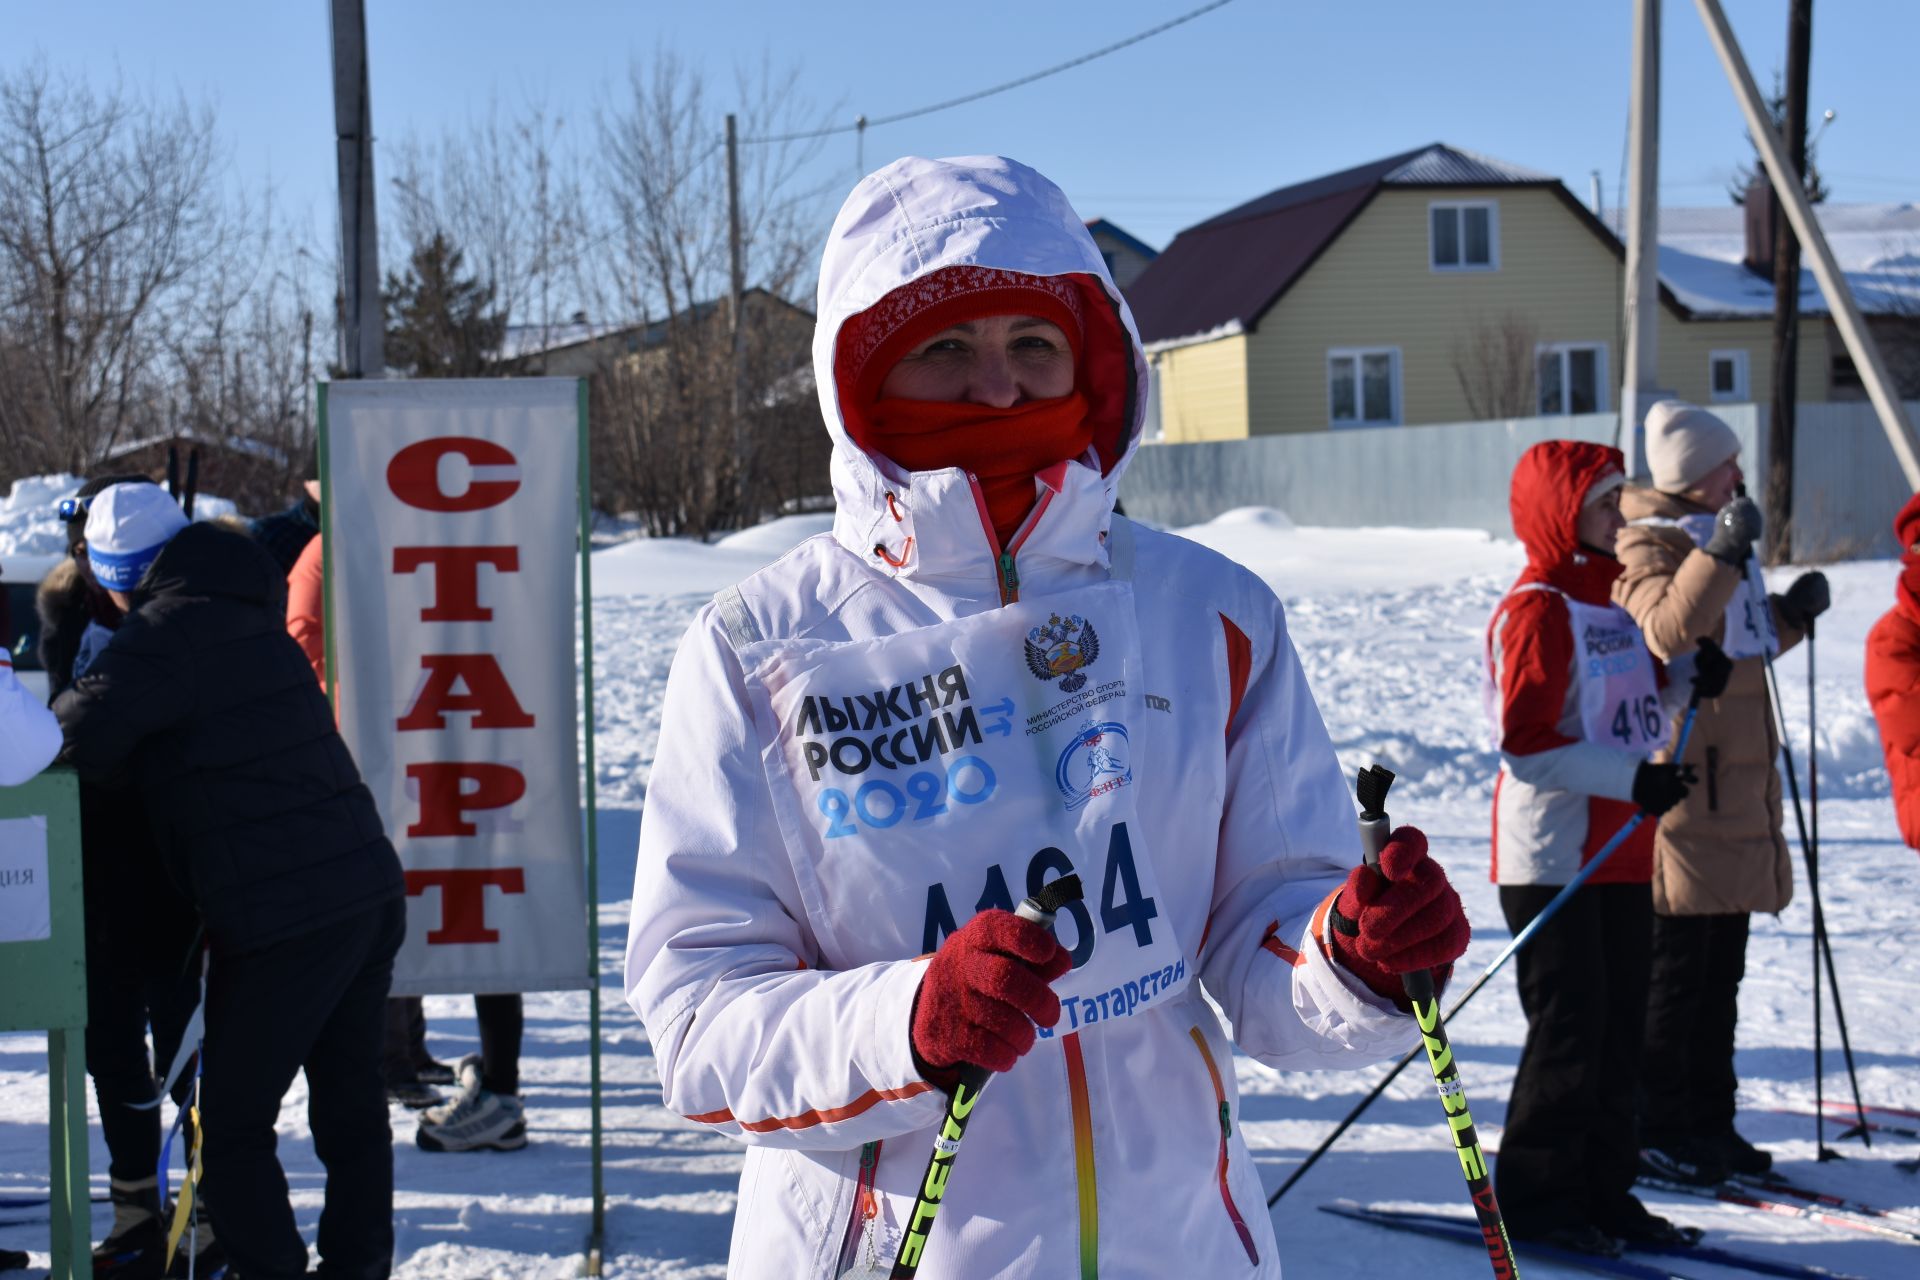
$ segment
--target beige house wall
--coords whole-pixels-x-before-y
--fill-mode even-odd
[[[1507,316],[1519,317],[1537,344],[1590,343],[1605,349],[1603,410],[1619,408],[1622,262],[1565,201],[1549,189],[1495,187],[1482,189],[1382,190],[1248,334],[1165,352],[1158,357],[1162,422],[1168,442],[1329,430],[1328,352],[1348,348],[1394,348],[1399,352],[1399,424],[1471,421],[1478,417],[1461,385],[1460,368]],[[1709,353],[1738,348],[1748,353],[1748,399],[1767,400],[1771,383],[1770,320],[1685,320],[1665,305],[1660,309],[1659,385],[1690,401],[1711,403]],[[1497,207],[1497,271],[1435,271],[1430,267],[1429,208],[1433,202],[1491,202]],[[1803,320],[1799,356],[1799,400],[1829,399],[1829,336],[1823,316]]]
[[[1185,443],[1246,437],[1248,416],[1247,339],[1243,334],[1163,352],[1153,357],[1153,376],[1158,380],[1163,438],[1168,442]]]

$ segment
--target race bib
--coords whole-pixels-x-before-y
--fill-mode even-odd
[[[1727,656],[1736,660],[1755,656],[1776,657],[1779,652],[1779,642],[1768,594],[1757,558],[1750,555],[1743,566],[1742,579],[1726,609],[1722,647]],[[1712,534],[1714,517],[1706,514],[1685,516],[1678,522],[1698,546],[1703,547]]]
[[[1613,605],[1590,605],[1566,598],[1573,638],[1583,736],[1587,741],[1644,756],[1665,745],[1670,729],[1661,707],[1653,662],[1640,630],[1624,609]]]
[[[1071,972],[1053,985],[1064,1006],[1059,1032],[1077,1031],[1163,1003],[1189,981],[1184,952],[1162,910],[1153,860],[1134,819],[1136,787],[1151,783],[1150,765],[1135,754],[1132,732],[1145,709],[1131,588],[1114,580],[910,632],[860,641],[774,640],[741,646],[748,686],[771,739],[762,757],[788,853],[816,936],[831,937],[836,963],[850,965],[929,953],[980,909],[1013,907],[1061,875],[1079,874],[1086,898],[1061,910],[1054,930],[1074,960]]]

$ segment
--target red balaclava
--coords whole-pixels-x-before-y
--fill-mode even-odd
[[[1920,546],[1920,494],[1916,494],[1905,503],[1894,522],[1895,532],[1901,546],[1902,571],[1897,586],[1898,602],[1903,614],[1920,624],[1920,550],[1915,549]]]
[[[940,269],[899,288],[845,322],[837,340],[835,370],[843,416],[850,437],[862,451],[879,455],[912,472],[960,467],[977,477],[998,544],[1004,548],[1035,502],[1035,476],[1061,461],[1077,459],[1098,443],[1104,471],[1118,456],[1124,431],[1100,430],[1120,417],[1111,388],[1112,354],[1127,348],[1113,339],[1119,327],[1109,308],[1095,301],[1099,286],[1084,286],[1077,277],[1047,277],[983,267],[959,266]],[[879,398],[880,387],[899,360],[919,343],[956,324],[1008,314],[1037,316],[1054,324],[1066,335],[1075,357],[1076,385],[1067,395],[1000,408],[974,403]]]

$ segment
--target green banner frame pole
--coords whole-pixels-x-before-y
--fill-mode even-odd
[[[0,990],[0,1031],[46,1030],[48,1045],[49,1091],[49,1189],[51,1274],[91,1280],[90,1156],[84,1045],[87,1017],[84,927],[78,778],[69,769],[52,769],[16,787],[0,788],[0,818],[37,820],[44,823],[50,936],[46,939],[0,943],[0,968],[9,979]]]
[[[583,694],[585,842],[590,1041],[592,1217],[580,1274],[595,1277],[602,1275],[605,1238],[600,987],[596,786],[591,563],[592,496],[589,417],[589,386],[586,379],[577,380],[580,595]]]

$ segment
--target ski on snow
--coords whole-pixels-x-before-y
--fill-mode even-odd
[[[1920,1232],[1888,1217],[1885,1210],[1851,1204],[1844,1209],[1809,1198],[1816,1195],[1801,1188],[1790,1189],[1775,1182],[1764,1185],[1736,1182],[1702,1186],[1642,1175],[1638,1184],[1654,1189],[1817,1222],[1876,1235],[1910,1244],[1920,1244]]]
[[[1386,1228],[1485,1249],[1485,1241],[1477,1224],[1463,1218],[1438,1214],[1380,1209],[1344,1201],[1319,1206],[1324,1212]],[[1641,1280],[1691,1280],[1686,1275],[1659,1262],[1644,1261],[1631,1257],[1607,1258],[1525,1240],[1515,1245],[1516,1262],[1552,1262],[1597,1274]],[[1812,1266],[1780,1262],[1704,1244],[1687,1247],[1656,1248],[1630,1245],[1630,1252],[1690,1259],[1701,1263],[1794,1280],[1855,1280],[1859,1278]]]
[[[1920,1233],[1920,1214],[1870,1204],[1815,1189],[1776,1174],[1754,1177],[1735,1174],[1730,1181],[1746,1188],[1784,1196],[1848,1213],[1901,1225]]]
[[[1866,1129],[1875,1134],[1882,1134],[1920,1141],[1920,1120],[1896,1123],[1874,1117],[1875,1108],[1866,1108],[1869,1117],[1865,1123]],[[1841,1127],[1848,1131],[1841,1136],[1851,1136],[1861,1123],[1857,1115],[1850,1106],[1841,1112],[1830,1105],[1822,1118],[1828,1124]],[[1816,1114],[1811,1108],[1770,1108],[1771,1113],[1813,1119]]]

